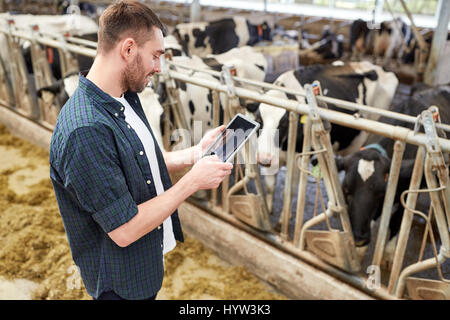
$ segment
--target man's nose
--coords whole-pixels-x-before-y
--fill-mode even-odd
[[[156,73],[161,73],[161,63],[160,59],[157,59],[154,63],[154,67],[153,72]]]

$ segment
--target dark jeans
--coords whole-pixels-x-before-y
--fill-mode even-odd
[[[97,299],[93,298],[93,300],[126,300],[118,295],[113,291],[106,291],[108,292],[103,292]],[[155,295],[151,297],[143,300],[155,300],[156,296],[157,295]]]

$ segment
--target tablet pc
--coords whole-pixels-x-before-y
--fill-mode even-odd
[[[225,129],[216,139],[212,145],[208,149],[203,156],[213,155],[217,155],[223,162],[227,162],[233,159],[234,156],[251,136],[256,132],[260,125],[256,122],[238,113],[229,123]]]

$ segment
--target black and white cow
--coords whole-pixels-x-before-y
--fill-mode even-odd
[[[367,246],[371,239],[371,222],[380,216],[385,195],[393,150],[394,140],[377,136],[370,144],[358,152],[336,159],[338,170],[345,170],[345,175],[342,186],[348,207],[348,210],[356,245],[362,247]],[[440,86],[440,87],[421,90],[408,99],[390,108],[391,111],[416,116],[433,105],[438,106],[442,123],[450,123],[450,86]],[[387,256],[392,258],[393,250],[402,219],[403,209],[400,200],[401,193],[408,189],[417,150],[416,146],[407,144],[404,153],[397,190],[395,195],[394,204],[389,227],[390,231],[389,242],[386,248]],[[397,120],[381,117],[379,121],[412,129],[415,125]],[[420,195],[417,210],[427,213],[429,205],[429,198]]]
[[[207,22],[201,22],[178,24],[174,30],[173,34],[182,46],[185,52],[189,55],[205,56],[207,54],[220,54],[228,51],[233,48],[249,45],[250,46],[264,40],[271,41],[271,30],[269,26],[266,22],[260,25],[251,24],[245,17],[237,16],[236,17]]]
[[[313,37],[302,30],[302,40],[300,45],[302,49],[300,50],[299,59],[301,64],[303,65],[326,64],[341,58],[344,51],[344,36],[341,34],[337,34],[331,30],[330,26],[325,26],[322,30],[321,34],[318,40],[311,44],[310,44],[308,39],[313,38]]]
[[[325,26],[321,34],[320,45],[315,50],[323,59],[328,60],[333,60],[341,58],[343,54],[344,36],[341,34],[337,34],[332,31],[329,26]]]
[[[234,66],[236,72],[236,76],[239,77],[262,82],[265,78],[267,67],[267,62],[263,54],[255,51],[252,47],[247,46],[232,49],[222,54],[214,55],[210,54],[203,58],[199,57],[195,55],[191,57],[183,56],[173,57],[173,61],[177,63],[199,69],[208,70],[221,71],[223,65]],[[213,107],[211,90],[206,88],[187,83],[177,82],[182,108],[189,130],[193,131],[195,122],[201,123],[201,132],[204,133],[208,130],[213,128]],[[181,68],[175,68],[179,72],[198,77],[216,83],[219,79],[209,74],[200,72],[194,72]],[[165,104],[168,98],[165,93],[165,86],[163,83],[158,92],[160,96],[160,103]],[[221,124],[223,119],[223,111],[222,107],[225,103],[225,96],[220,94],[220,114],[219,118]],[[194,143],[197,143],[197,141],[202,136],[194,137]],[[248,84],[242,87],[251,88]]]
[[[314,65],[286,72],[277,79],[274,84],[299,92],[304,93],[304,84],[310,84],[316,80],[320,81],[324,96],[326,96],[380,108],[387,109],[391,103],[399,81],[392,72],[386,72],[380,67],[365,61],[363,62],[353,62],[343,65]],[[262,168],[265,179],[267,192],[266,196],[270,208],[271,206],[277,170],[281,166],[284,153],[287,149],[288,133],[288,114],[286,110],[262,103],[259,107],[258,114],[262,125],[258,139],[258,162],[267,168]],[[346,154],[359,149],[367,138],[367,134],[354,129],[337,125],[332,125],[330,134],[335,150],[342,154]],[[277,90],[269,90],[266,95],[287,99],[296,100],[300,103],[305,103],[305,98],[300,96],[293,96]],[[301,152],[303,137],[303,129],[300,123],[297,134],[296,152]],[[337,106],[329,105],[330,109],[337,110]],[[349,110],[338,109],[343,112],[352,114]],[[376,116],[372,115],[366,118],[376,119]]]
[[[377,29],[369,27],[369,23],[361,19],[357,19],[351,24],[350,29],[350,41],[351,59],[357,61],[361,60],[361,56],[365,54],[372,54],[374,49],[375,35],[378,31]]]
[[[382,22],[375,38],[374,53],[376,59],[383,58],[383,64],[387,64],[392,58],[400,59],[404,55],[405,51],[414,37],[410,27],[403,21],[399,18],[395,19],[396,20]]]

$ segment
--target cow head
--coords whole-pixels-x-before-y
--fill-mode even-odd
[[[315,51],[322,56],[323,59],[337,59],[343,56],[343,46],[344,38],[342,34],[337,35],[331,31],[329,27],[326,27],[322,32],[321,38],[320,45]]]
[[[348,212],[356,245],[359,247],[367,245],[370,241],[371,237],[371,221],[379,217],[382,209],[385,195],[391,162],[383,148],[378,144],[374,144],[365,147],[360,151],[342,158],[337,158],[336,163],[338,171],[345,170],[345,176],[342,184],[342,188],[347,205]],[[414,163],[413,159],[403,161],[400,169],[399,186],[403,186],[410,177]]]
[[[345,170],[346,174],[342,183],[342,188],[346,202],[348,206],[348,211],[356,246],[365,246],[370,242],[371,236],[370,223],[377,215],[383,203],[383,200],[386,189],[386,178],[389,172],[390,160],[377,150],[373,149],[365,149],[358,152],[336,160],[338,170]]]

